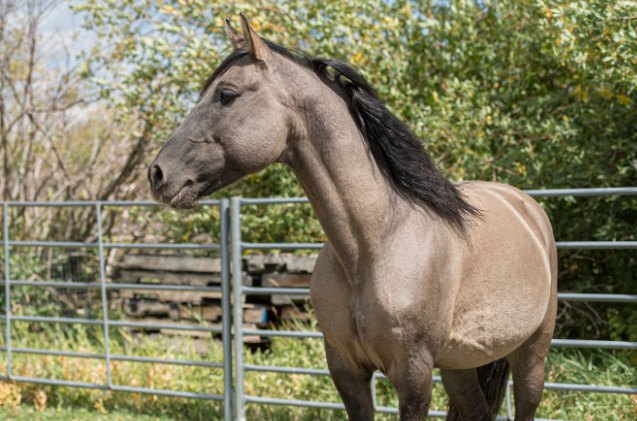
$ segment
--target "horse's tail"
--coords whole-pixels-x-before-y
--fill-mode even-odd
[[[496,417],[503,400],[505,396],[509,371],[509,366],[507,360],[503,358],[478,368],[478,376],[481,387],[486,399],[490,412],[492,421]],[[450,402],[448,408],[446,421],[457,421],[461,420],[460,414],[457,408]]]

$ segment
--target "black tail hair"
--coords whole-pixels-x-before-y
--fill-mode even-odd
[[[494,420],[502,404],[506,390],[509,371],[509,365],[506,359],[503,358],[478,368],[478,377],[481,388],[485,396],[490,413],[490,420]],[[448,408],[446,421],[460,421],[461,417],[457,408],[450,402]]]

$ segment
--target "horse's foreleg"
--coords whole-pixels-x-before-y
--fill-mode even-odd
[[[351,421],[362,421],[373,420],[374,416],[374,410],[370,383],[373,371],[361,366],[354,367],[333,348],[325,341],[326,356],[329,370],[334,383],[344,403],[348,416]]]
[[[452,404],[454,405],[460,414],[463,421],[469,421],[474,420],[479,421],[488,420],[491,418],[489,409],[483,392],[482,391],[478,377],[477,369],[468,369],[464,370],[441,370],[441,375],[443,384]],[[457,419],[448,417],[447,419]]]
[[[397,390],[399,402],[400,421],[419,421],[426,420],[432,395],[432,381],[433,361],[428,353],[422,353],[407,358],[396,361],[387,372],[387,376]]]

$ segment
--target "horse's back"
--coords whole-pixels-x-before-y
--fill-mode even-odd
[[[544,211],[530,196],[512,187],[497,183],[479,182],[469,182],[458,185],[468,201],[481,210],[481,218],[471,222],[467,232],[468,247],[458,247],[458,253],[462,253],[463,268],[454,308],[453,327],[446,350],[440,362],[440,366],[477,366],[506,355],[535,332],[544,319],[551,300],[552,283],[555,277],[555,244],[550,223]]]
[[[537,202],[528,194],[514,187],[504,184],[493,182],[473,181],[464,183],[458,185],[464,195],[472,202],[483,207],[485,212],[494,212],[499,208],[503,210],[508,208],[508,214],[518,219],[520,223],[526,227],[539,240],[543,243],[545,248],[549,248],[554,246],[553,234],[551,224],[545,212]]]

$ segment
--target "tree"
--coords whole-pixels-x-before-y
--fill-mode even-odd
[[[43,32],[42,25],[52,11],[61,6],[59,0],[0,0],[0,153],[2,161],[0,188],[3,200],[64,200],[126,198],[134,194],[129,176],[138,165],[139,151],[134,147],[128,147],[135,128],[118,119],[116,114],[100,102],[80,74],[65,39],[57,35]],[[92,234],[95,223],[94,208],[69,209],[17,208],[12,216],[12,236],[65,239],[83,238]],[[50,223],[57,220],[67,221],[64,225]]]

